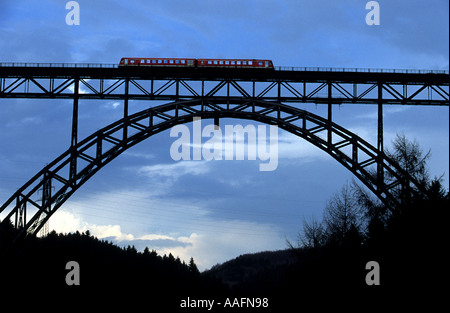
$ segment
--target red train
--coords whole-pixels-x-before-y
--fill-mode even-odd
[[[273,69],[274,67],[271,60],[247,59],[203,59],[181,58],[121,58],[119,66],[137,66],[160,67],[201,67],[205,68],[209,67],[220,68],[256,68]]]

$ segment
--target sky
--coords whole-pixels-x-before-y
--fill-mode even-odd
[[[118,64],[121,57],[258,58],[273,60],[275,66],[449,70],[449,2],[445,0],[380,1],[380,25],[366,25],[366,1],[360,0],[275,0],[195,0],[191,1],[171,0],[127,0],[79,0],[80,25],[66,25],[66,0],[0,0],[0,62],[77,63],[97,63]],[[169,151],[175,140],[168,129],[128,150],[104,168],[75,193],[50,219],[49,228],[63,233],[89,230],[94,235],[122,245],[135,245],[139,250],[147,246],[161,254],[171,253],[187,262],[192,256],[201,270],[246,253],[287,248],[286,240],[295,241],[304,221],[314,216],[320,218],[328,199],[345,185],[353,183],[353,175],[327,154],[303,140],[281,130],[278,134],[278,168],[270,172],[259,172],[260,160],[173,161]],[[66,100],[0,99],[0,203],[6,201],[12,193],[43,167],[66,150],[70,143],[72,103]],[[425,152],[431,149],[430,176],[442,176],[447,190],[449,185],[449,107],[384,106],[385,147],[389,148],[397,133],[417,141]],[[336,122],[376,145],[377,111],[376,106],[347,104],[332,108]],[[79,110],[79,139],[83,138],[121,117],[123,106],[122,102],[81,100]],[[299,105],[315,114],[324,116],[327,108],[320,105]],[[135,112],[156,104],[130,101],[130,111]],[[220,125],[259,125],[254,123],[227,119]]]

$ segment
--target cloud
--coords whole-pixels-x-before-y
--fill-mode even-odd
[[[171,252],[166,253],[162,251],[164,251],[172,249],[176,247],[185,247],[191,245],[191,243],[185,240],[185,237],[173,237],[153,234],[149,234],[141,237],[136,238],[126,239],[114,236],[108,237],[99,237],[106,241],[110,241],[118,245],[123,247],[128,246],[134,246],[138,251],[142,251],[146,248],[157,251],[161,254],[167,254]],[[146,239],[146,237],[164,237],[164,239]]]
[[[198,221],[197,229],[184,236],[177,236],[166,234],[147,233],[140,235],[124,232],[119,224],[111,224],[105,225],[88,223],[80,215],[63,210],[59,210],[50,220],[50,228],[60,233],[66,233],[78,231],[83,232],[89,230],[92,235],[100,239],[111,241],[120,246],[134,245],[141,252],[146,246],[151,250],[156,250],[160,255],[172,253],[187,263],[192,256],[196,261],[198,267],[202,270],[209,268],[217,263],[226,261],[242,254],[283,248],[285,241],[278,228],[268,224],[261,224],[236,220],[215,220],[205,217]]]
[[[404,113],[410,109],[410,107],[402,105],[403,106],[384,106],[383,109],[383,117],[385,118],[389,115],[393,115],[399,113]],[[371,112],[358,114],[355,118],[360,119],[365,119],[378,120],[378,112],[376,107],[373,107],[373,108]]]
[[[215,221],[210,223],[218,230],[213,233],[200,230],[192,234],[186,238],[190,244],[183,247],[164,248],[159,251],[166,253],[171,253],[178,256],[182,259],[187,260],[192,256],[201,270],[209,268],[214,265],[225,261],[246,253],[250,253],[268,250],[275,250],[284,248],[285,240],[278,229],[268,224],[262,224],[240,221],[234,221]]]
[[[131,234],[127,234],[122,232],[121,227],[120,225],[96,225],[86,224],[86,226],[85,227],[91,231],[93,235],[98,237],[99,238],[113,238],[117,241],[132,240],[134,240],[134,236]]]
[[[28,116],[26,117],[21,118],[18,120],[14,120],[7,123],[6,124],[5,126],[8,127],[25,127],[25,128],[29,126],[41,124],[42,122],[42,118],[35,116]]]
[[[83,220],[80,215],[72,213],[68,211],[64,210],[60,210],[51,217],[50,224],[52,229],[59,233],[70,233],[78,231],[83,232],[89,230],[93,236],[95,236],[101,239],[106,238],[113,238],[118,241],[127,240],[133,240],[134,236],[130,234],[123,233],[120,225],[102,225],[92,224],[88,222]]]
[[[181,177],[187,175],[194,175],[194,176],[206,174],[206,173],[210,172],[210,167],[207,161],[180,161],[175,163],[167,164],[160,164],[145,166],[140,167],[137,171],[139,175],[144,175],[152,179],[164,179],[166,183],[172,184],[177,181]]]
[[[107,103],[104,106],[104,108],[108,109],[112,109],[114,110],[118,108],[118,107],[122,105],[120,102],[116,101],[111,101]]]
[[[421,53],[425,55],[439,57],[439,56],[446,57],[448,66],[448,43],[449,21],[448,12],[449,2],[444,0],[433,0],[425,2],[419,1],[415,1],[413,6],[410,0],[402,0],[398,1],[392,1],[384,3],[384,24],[388,29],[379,33],[384,39],[397,46],[405,52]],[[442,36],[443,40],[436,40],[437,36]]]
[[[156,158],[155,154],[147,153],[141,153],[128,150],[124,152],[123,155],[125,155],[129,157],[137,158],[141,158],[147,160],[151,159],[155,159]]]
[[[51,228],[56,231],[60,233],[69,233],[77,231],[85,231],[86,222],[85,224],[79,216],[71,213],[67,211],[60,209],[52,215],[51,219],[49,221],[49,225],[51,222]]]
[[[429,2],[400,0],[381,3],[381,27],[370,27],[365,24],[365,2],[352,0],[334,1],[323,0],[311,1],[236,0],[218,1],[126,1],[80,1],[81,25],[76,27],[66,25],[64,16],[68,13],[63,4],[53,0],[29,1],[20,6],[9,0],[2,0],[0,6],[0,26],[3,38],[0,44],[3,61],[48,62],[92,62],[115,63],[123,55],[185,56],[189,55],[202,57],[276,57],[279,65],[318,66],[356,66],[371,67],[387,66],[448,67],[448,0],[433,0]]]
[[[309,162],[315,160],[326,160],[331,159],[328,154],[325,153],[314,145],[303,139],[293,134],[287,132],[283,132],[279,137],[279,141],[278,146],[279,151],[278,153],[279,159],[287,159],[294,160],[298,162]]]

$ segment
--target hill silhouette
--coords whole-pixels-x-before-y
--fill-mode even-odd
[[[268,251],[250,254],[245,254],[236,258],[214,266],[202,274],[205,276],[209,276],[219,280],[231,289],[243,294],[245,293],[260,294],[268,290],[279,288],[283,282],[286,269],[297,261],[297,254],[290,250]]]
[[[204,297],[220,294],[227,289],[219,281],[201,276],[193,259],[187,264],[171,254],[162,256],[147,248],[139,253],[133,245],[121,248],[107,241],[94,238],[88,231],[84,233],[58,234],[54,231],[44,238],[27,237],[20,244],[20,250],[9,257],[3,257],[0,264],[2,290],[13,299],[35,297],[42,299],[51,298],[50,304],[71,303],[75,305],[80,304],[76,299],[88,303],[90,308],[115,308],[124,304],[134,305],[138,308],[145,304],[146,308],[175,312],[182,298],[199,294]],[[72,268],[66,268],[69,261],[76,261],[80,268],[80,285],[67,285],[66,278]],[[6,245],[5,234],[16,231],[10,223],[2,223],[0,233],[4,235],[1,241],[2,246]],[[19,292],[26,289],[26,293]]]

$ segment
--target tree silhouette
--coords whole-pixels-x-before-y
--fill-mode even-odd
[[[190,272],[195,275],[199,275],[200,273],[197,267],[197,266],[194,261],[193,257],[191,257],[189,262],[188,267]]]
[[[348,185],[344,185],[339,193],[335,194],[328,202],[324,212],[325,235],[328,243],[335,243],[340,244],[351,238],[353,240],[355,236],[359,236],[360,228],[362,223],[357,200]]]
[[[398,163],[401,168],[412,177],[418,181],[422,186],[427,187],[429,186],[430,180],[427,162],[431,156],[431,151],[429,151],[424,155],[423,151],[420,147],[419,143],[415,140],[411,141],[406,138],[404,134],[397,134],[396,138],[393,141],[393,151],[386,150],[386,154],[393,160]]]
[[[357,197],[354,193],[349,185],[344,185],[340,191],[332,196],[325,207],[322,221],[318,221],[314,216],[310,222],[305,219],[303,225],[303,229],[299,236],[299,246],[306,248],[319,248],[325,245],[330,244],[340,245],[347,241],[362,241],[362,230],[363,218]],[[295,247],[288,241],[289,248]]]
[[[325,229],[323,223],[317,220],[317,218],[313,216],[310,222],[304,219],[303,227],[303,231],[299,235],[299,241],[300,245],[306,248],[319,248],[325,243],[326,239]],[[292,244],[288,242],[291,248],[294,248]]]
[[[355,183],[343,186],[341,190],[332,196],[325,207],[322,220],[313,219],[304,222],[299,242],[300,252],[296,252],[298,261],[293,267],[287,280],[295,285],[299,282],[302,293],[314,296],[310,291],[320,287],[324,294],[323,286],[335,286],[326,294],[341,297],[350,294],[363,299],[365,294],[364,269],[366,262],[374,260],[380,263],[382,274],[381,290],[384,296],[392,294],[398,295],[398,290],[410,295],[417,290],[429,289],[438,293],[439,280],[445,267],[445,252],[448,245],[449,194],[442,184],[442,176],[431,179],[427,162],[432,154],[428,150],[425,154],[417,142],[406,139],[404,135],[398,135],[393,142],[392,151],[385,152],[409,175],[420,184],[416,190],[400,185],[396,187],[394,195],[401,205],[394,207],[390,207],[380,201],[365,188]],[[386,179],[395,179],[387,174]],[[369,299],[374,295],[368,292]]]

